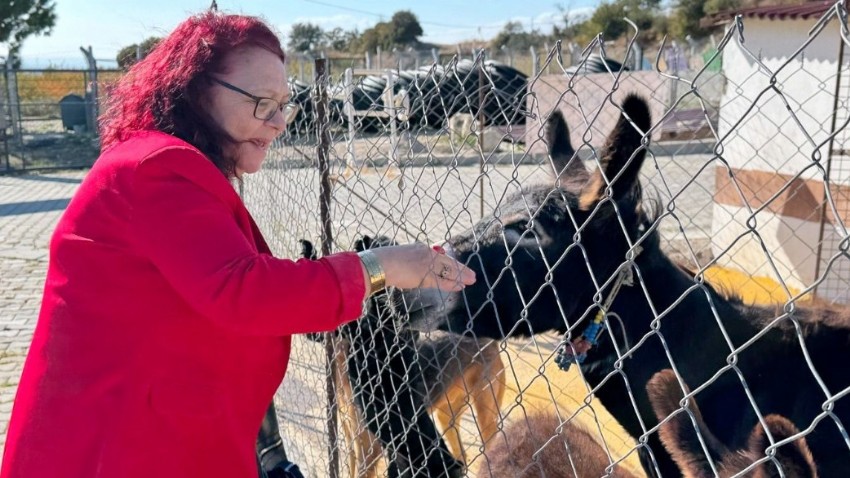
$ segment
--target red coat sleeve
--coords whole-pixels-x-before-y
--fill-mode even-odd
[[[316,261],[280,259],[258,252],[236,220],[232,205],[208,183],[210,179],[219,179],[218,190],[232,188],[208,159],[193,151],[180,148],[157,153],[143,160],[135,170],[132,228],[138,249],[149,259],[175,291],[192,307],[211,320],[238,333],[254,335],[287,335],[299,333],[328,331],[361,315],[365,286],[360,259],[355,253],[335,254]]]

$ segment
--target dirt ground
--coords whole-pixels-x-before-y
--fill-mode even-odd
[[[72,169],[90,167],[98,156],[100,152],[99,139],[93,135],[85,133],[62,132],[60,127],[57,131],[37,132],[29,132],[18,138],[0,136],[0,170],[20,171],[38,169]]]

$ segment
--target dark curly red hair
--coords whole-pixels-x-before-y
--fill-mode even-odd
[[[210,85],[208,73],[221,72],[224,55],[241,47],[254,46],[267,50],[285,61],[285,56],[278,37],[260,18],[248,16],[223,14],[210,11],[190,17],[180,24],[143,59],[132,67],[110,92],[107,108],[101,119],[101,142],[104,149],[129,137],[132,133],[143,130],[159,130],[187,141],[205,153],[227,177],[234,177],[235,160],[225,156],[223,147],[229,136],[216,125],[201,107],[200,99]]]

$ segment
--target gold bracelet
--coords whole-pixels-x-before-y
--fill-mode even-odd
[[[385,273],[374,253],[370,250],[366,250],[357,253],[362,263],[366,270],[369,277],[370,284],[369,295],[371,295],[384,289],[386,285],[386,278]]]

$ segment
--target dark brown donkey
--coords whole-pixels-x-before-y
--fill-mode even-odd
[[[412,321],[479,337],[499,338],[555,331],[565,333],[566,355],[587,355],[579,367],[601,402],[633,437],[646,440],[640,451],[645,470],[652,475],[681,476],[680,471],[655,434],[644,433],[658,423],[645,390],[652,375],[674,364],[684,381],[696,389],[704,421],[720,442],[730,449],[743,449],[761,414],[786,416],[804,434],[821,477],[850,476],[850,444],[844,427],[850,426],[850,315],[845,308],[757,307],[718,292],[698,277],[688,274],[661,251],[656,223],[659,212],[645,210],[638,174],[645,159],[651,118],[645,101],[630,95],[621,105],[622,114],[599,154],[600,167],[590,174],[574,152],[564,120],[557,112],[549,118],[547,137],[552,161],[561,175],[551,182],[530,187],[499,205],[499,215],[483,219],[470,231],[450,238],[447,252],[476,270],[477,282],[460,293],[444,295],[428,290],[406,294]],[[604,317],[598,337],[592,325],[596,317]]]

